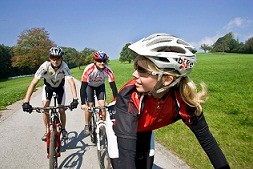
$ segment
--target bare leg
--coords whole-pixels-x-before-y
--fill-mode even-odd
[[[85,112],[85,125],[89,125],[90,119],[91,114],[90,113],[87,108],[84,112]],[[88,107],[92,107],[94,105],[93,102],[88,102]]]
[[[44,110],[43,116],[43,120],[46,132],[48,132],[48,125],[50,121],[49,116],[49,111],[48,110]],[[50,105],[50,101],[48,100],[43,100],[42,103],[43,107],[48,107]]]
[[[101,106],[105,106],[106,103],[105,100],[98,100],[98,105]],[[104,109],[102,109],[102,115],[104,120],[105,120],[106,114],[106,110]]]
[[[59,108],[60,118],[62,125],[62,129],[65,129],[66,125],[66,114],[64,108],[61,108],[60,110]],[[59,106],[60,106],[60,105],[59,104]]]

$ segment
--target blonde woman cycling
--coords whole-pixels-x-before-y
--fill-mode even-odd
[[[205,85],[201,84],[202,90],[197,92],[195,83],[187,76],[192,70],[196,61],[195,48],[183,40],[168,34],[154,34],[129,46],[130,49],[138,54],[134,64],[135,71],[133,73],[134,78],[127,83],[120,91],[116,99],[115,109],[116,113],[115,115],[116,121],[113,128],[117,138],[119,154],[118,158],[112,158],[113,169],[129,169],[142,168],[140,169],[152,168],[153,164],[154,156],[150,156],[150,144],[153,130],[169,125],[181,119],[191,130],[194,133],[200,144],[208,156],[214,168],[229,168],[227,161],[215,139],[210,132],[203,113],[201,104],[204,103],[207,96],[207,91]]]

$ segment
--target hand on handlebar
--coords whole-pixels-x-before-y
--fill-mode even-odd
[[[77,107],[79,103],[78,104],[78,99],[73,99],[73,100],[70,104],[70,110],[72,110],[76,108],[77,108]]]
[[[29,112],[30,114],[33,110],[32,106],[28,103],[26,102],[27,103],[23,103],[22,107],[24,112]]]
[[[81,107],[82,110],[87,111],[88,109],[88,108],[87,104],[82,104]]]

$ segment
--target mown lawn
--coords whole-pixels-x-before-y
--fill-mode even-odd
[[[210,129],[226,156],[232,168],[252,168],[253,162],[253,110],[253,70],[248,67],[253,60],[253,55],[223,54],[197,54],[198,58],[196,66],[190,77],[197,83],[202,81],[206,83],[209,90],[209,98],[207,102],[204,106],[204,113]],[[201,149],[191,131],[190,131],[181,121],[167,127],[161,129],[156,132],[157,138],[161,143],[173,151],[187,162],[191,167],[200,169],[205,168],[212,168],[207,157]]]
[[[7,108],[5,107],[15,102],[24,98],[25,94],[30,83],[33,77],[31,76],[27,77],[16,78],[7,80],[0,80],[0,110]],[[38,85],[38,86],[42,85],[42,82],[44,81],[40,81]]]
[[[210,129],[226,156],[232,168],[252,168],[253,164],[253,100],[253,71],[250,67],[253,60],[253,55],[235,54],[197,54],[197,63],[194,70],[190,76],[196,83],[205,82],[209,90],[209,98],[207,102],[203,107],[205,116]],[[186,162],[190,166],[195,169],[208,169],[212,167],[207,157],[191,132],[180,120],[172,125],[156,130],[156,140],[173,152]],[[15,79],[4,81],[0,81],[0,108],[4,109],[7,105],[23,98],[32,77],[26,77],[24,78]],[[109,65],[115,73],[118,90],[124,83],[130,79],[133,71],[133,63],[121,63],[117,60],[111,60]],[[81,69],[77,68],[71,70],[74,76],[80,81],[84,67],[81,67]],[[112,99],[111,89],[106,81],[107,97],[109,101]]]

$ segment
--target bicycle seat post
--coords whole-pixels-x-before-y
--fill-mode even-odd
[[[57,103],[56,104],[57,98],[57,94],[54,92],[53,91],[54,104],[55,107]]]

